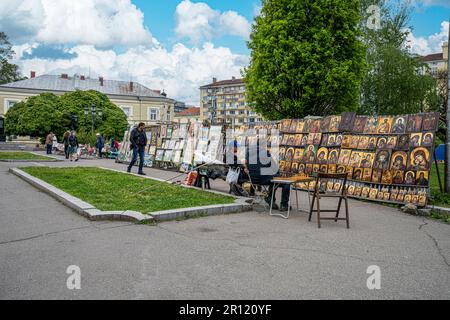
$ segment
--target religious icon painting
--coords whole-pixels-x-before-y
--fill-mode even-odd
[[[358,143],[358,144],[357,148],[360,149],[367,149],[369,144],[369,136],[360,136]]]
[[[285,164],[285,173],[290,173],[290,169],[291,169],[292,162],[290,162],[286,161]]]
[[[404,198],[406,194],[406,190],[402,188],[399,191],[398,195],[397,196],[397,201],[399,202],[403,202],[404,200]]]
[[[306,167],[307,166],[303,163],[299,163],[298,170],[298,172],[302,174],[303,173],[305,173]]]
[[[283,121],[282,119],[280,131],[283,132],[289,132],[290,129],[291,119],[284,119]]]
[[[319,172],[323,173],[327,173],[328,167],[326,164],[324,165],[320,165],[320,169]]]
[[[336,135],[334,134],[328,134],[327,137],[328,141],[327,139],[327,146],[329,147],[336,146]]]
[[[343,136],[342,134],[337,134],[336,137],[335,146],[341,146],[342,142]]]
[[[359,180],[358,181],[363,179],[363,169],[361,168],[356,168],[353,170],[353,174],[351,178],[351,179],[355,180]],[[350,168],[352,168],[351,166]]]
[[[321,120],[322,119],[316,119],[315,121],[314,119],[312,123],[309,131],[312,133],[316,133],[320,132]]]
[[[429,182],[429,171],[417,171],[416,174],[416,185],[423,186],[428,186]]]
[[[355,120],[354,121],[353,128],[351,131],[355,133],[363,133],[367,121],[367,117],[363,116],[356,116]]]
[[[295,135],[294,144],[295,146],[299,146],[301,145],[301,141],[303,136],[302,134],[297,134]]]
[[[357,151],[353,151],[351,154],[350,159],[348,165],[354,167],[360,167],[361,160],[362,160],[364,156],[364,152]]]
[[[392,183],[395,184],[403,184],[404,180],[404,171],[400,170],[393,170],[393,176]]]
[[[279,159],[280,161],[284,161],[285,159],[286,148],[285,147],[281,147],[280,149],[279,147]]]
[[[295,142],[296,136],[295,134],[290,134],[292,135],[289,135],[288,145],[291,146],[295,146]]]
[[[294,155],[294,159],[293,160],[297,162],[301,162],[303,157],[304,151],[304,149],[302,148],[296,148],[295,151]]]
[[[386,184],[392,184],[393,179],[392,172],[391,170],[383,170],[382,174],[381,183]]]
[[[292,119],[289,127],[289,132],[294,133],[296,132],[298,121],[297,119]]]
[[[374,116],[371,116],[367,118],[367,121],[364,129],[364,133],[371,134],[375,134],[377,130],[378,122],[378,118]]]
[[[413,133],[410,135],[409,142],[409,147],[412,148],[420,147],[421,146],[422,138],[422,133]]]
[[[305,146],[307,145],[308,138],[308,134],[304,134],[301,140],[300,146],[304,147]]]
[[[286,162],[287,161],[282,160],[280,161],[279,162],[279,169],[280,173],[284,173],[285,172]]]
[[[346,132],[352,131],[356,115],[356,113],[354,112],[343,112],[341,116],[341,120],[339,128],[339,131],[343,131]]]
[[[379,183],[381,180],[382,174],[382,170],[374,169],[372,173],[372,179],[371,181],[375,183]]]
[[[391,154],[391,150],[383,149],[381,150],[377,150],[374,163],[374,167],[375,169],[384,170],[389,169],[390,159]]]
[[[314,136],[313,140],[313,144],[319,146],[321,142],[322,138],[322,133],[315,133]]]
[[[338,165],[336,171],[336,173],[341,174],[346,173],[346,169],[348,168],[344,165]]]
[[[317,156],[316,163],[321,164],[327,164],[328,160],[328,152],[329,152],[328,148],[324,147],[320,147],[317,152]]]
[[[351,196],[353,196],[355,192],[355,186],[354,184],[350,184],[347,189],[347,194]]]
[[[368,145],[367,149],[372,150],[376,149],[377,145],[377,140],[378,140],[376,136],[373,136],[369,137]]]
[[[346,166],[348,165],[350,158],[352,150],[350,149],[341,149],[340,154],[338,160],[338,164],[340,164]]]
[[[427,197],[426,194],[419,194],[418,198],[418,202],[419,206],[426,206],[427,201]]]
[[[320,165],[318,164],[314,164],[313,167],[313,174],[319,173],[320,169]]]
[[[389,136],[387,139],[387,143],[386,148],[391,149],[397,148],[396,147],[398,138],[396,137],[398,136]]]
[[[393,201],[397,201],[397,196],[399,191],[398,190],[396,187],[393,187],[391,190],[390,195],[390,199],[388,200]]]
[[[406,194],[404,197],[404,202],[407,203],[412,203],[412,195],[410,194]]]
[[[283,137],[281,143],[283,145],[287,145],[288,143],[288,142],[290,135],[288,134],[283,134]]]
[[[380,136],[377,141],[377,149],[383,149],[387,148],[387,137],[385,136]]]
[[[383,192],[383,200],[385,201],[389,201],[390,197],[390,192],[386,189],[384,189]]]
[[[363,184],[357,183],[359,184],[356,184],[354,195],[354,196],[359,197],[361,197],[362,192]]]
[[[334,184],[333,179],[332,181],[331,179],[327,181],[327,191],[333,191]]]
[[[303,157],[303,161],[306,163],[314,163],[316,156],[317,151],[317,147],[311,144],[306,147],[305,152]]]
[[[375,131],[379,134],[386,134],[390,133],[392,125],[393,119],[392,117],[380,117],[378,122],[377,131]]]
[[[343,136],[341,147],[344,148],[350,148],[350,147],[352,136],[348,134],[344,135]]]
[[[422,127],[422,115],[415,114],[417,115],[409,115],[406,129],[406,133],[409,133],[420,132]]]
[[[430,168],[430,150],[426,148],[421,147],[413,149],[410,153],[409,164],[409,169],[412,170],[429,170]]]
[[[322,138],[321,141],[320,146],[327,146],[328,140],[328,134],[322,134]]]
[[[313,121],[313,119],[309,118],[305,119],[304,122],[303,133],[307,133],[310,132],[310,128]]]
[[[392,155],[391,160],[390,169],[395,170],[406,170],[407,166],[407,153],[404,151],[395,151]]]
[[[342,184],[342,182],[338,180],[338,181],[335,182],[333,187],[333,191],[337,193],[341,192]]]
[[[328,132],[330,124],[331,118],[332,117],[326,117],[322,119],[320,128],[320,132]]]
[[[329,132],[339,132],[339,129],[341,121],[341,116],[331,116],[329,128]]]
[[[337,165],[335,164],[329,164],[328,167],[328,173],[333,174],[335,174],[337,169]]]
[[[352,134],[350,143],[349,148],[353,149],[357,149],[358,147],[359,142],[360,138],[361,137],[357,135],[353,135]]]
[[[285,160],[287,162],[292,162],[294,158],[295,149],[293,147],[286,149]]]
[[[370,188],[369,186],[365,186],[362,188],[361,197],[368,198],[369,196]]]
[[[296,162],[293,162],[291,166],[291,173],[295,175],[296,174],[298,174],[298,165],[300,165]]]
[[[396,149],[403,150],[408,150],[409,148],[409,134],[403,134],[405,135],[400,135],[398,138],[397,145]]]
[[[434,137],[434,133],[432,132],[425,132],[424,134],[423,132],[422,144],[420,144],[424,147],[431,147],[433,145]]]
[[[427,114],[423,117],[422,130],[425,131],[436,131],[438,126],[439,120],[439,113],[435,112],[436,113],[431,113]]]
[[[410,185],[414,185],[415,183],[415,172],[413,171],[407,171],[405,174],[404,184]]]
[[[363,172],[362,180],[366,182],[371,182],[372,176],[372,168],[365,168],[364,167]]]
[[[297,125],[295,132],[297,133],[301,133],[303,132],[304,124],[304,120],[298,120]]]
[[[398,116],[394,118],[392,127],[391,132],[392,133],[397,134],[401,134],[405,133],[406,129],[407,120],[407,116]]]
[[[376,200],[377,198],[378,193],[378,189],[376,188],[371,188],[369,192],[369,199]]]
[[[313,144],[314,144],[314,142],[315,134],[313,133],[309,133],[307,137],[308,137],[307,139],[307,143],[308,145]]]
[[[383,200],[384,198],[384,193],[382,189],[380,190],[381,189],[376,189],[378,190],[377,193],[376,199],[379,200]]]

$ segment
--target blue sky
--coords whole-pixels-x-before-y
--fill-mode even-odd
[[[0,30],[8,33],[16,55],[13,62],[18,64],[22,73],[29,76],[31,70],[39,74],[82,74],[93,77],[101,76],[107,79],[134,80],[154,89],[166,91],[170,97],[192,104],[198,104],[200,86],[210,82],[212,78],[227,79],[240,76],[242,71],[248,64],[250,54],[246,45],[251,29],[251,25],[260,5],[261,0],[59,0],[9,0],[0,2]],[[413,31],[408,38],[412,52],[422,55],[439,52],[443,41],[447,39],[450,10],[450,0],[409,0],[415,3],[410,22]]]

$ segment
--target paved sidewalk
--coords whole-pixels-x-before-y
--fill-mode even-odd
[[[394,208],[354,200],[350,200],[351,230],[345,229],[345,223],[324,222],[322,229],[318,229],[315,221],[308,223],[306,213],[294,212],[289,220],[255,212],[163,223],[153,226],[137,225],[124,222],[91,222],[6,171],[12,166],[43,165],[29,164],[0,163],[0,299],[142,299],[345,299],[450,299],[450,226],[436,221],[407,215]],[[101,166],[124,170],[126,166],[107,160],[86,160],[75,163],[65,162],[43,164],[50,166]],[[66,286],[68,265],[78,265],[81,269],[81,290],[68,290]],[[371,265],[378,265],[381,269],[381,290],[367,290],[367,267]],[[145,168],[148,175],[166,179],[177,173]],[[301,192],[301,205],[306,209],[307,197]],[[227,187],[225,183],[214,181],[213,186],[219,188]]]

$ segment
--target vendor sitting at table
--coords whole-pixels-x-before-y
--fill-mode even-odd
[[[264,141],[261,140],[261,144],[254,145],[247,148],[246,157],[242,164],[245,172],[251,179],[252,185],[268,185],[269,189],[268,196],[264,199],[270,206],[272,193],[274,186],[272,180],[279,175],[279,167],[277,162],[272,157],[270,153],[267,149]],[[288,206],[290,194],[290,186],[285,184],[280,186],[282,189],[282,194],[280,208],[282,212],[288,211]],[[276,204],[276,189],[275,191],[273,201],[272,209],[278,210],[278,206]]]

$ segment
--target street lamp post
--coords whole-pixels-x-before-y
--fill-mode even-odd
[[[74,115],[71,115],[71,130],[76,130],[76,128],[78,120],[78,116]]]
[[[90,113],[91,117],[92,133],[94,133],[95,124],[95,120],[96,116],[102,117],[102,109],[100,106],[97,110],[97,108],[94,102],[89,110],[89,106],[85,106],[84,111],[86,118]]]

